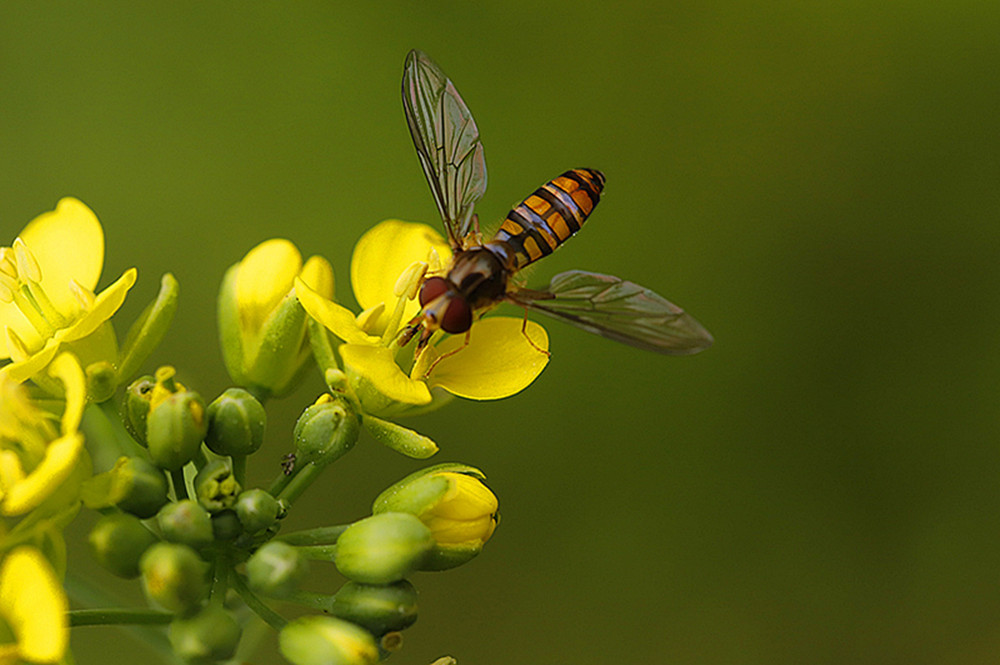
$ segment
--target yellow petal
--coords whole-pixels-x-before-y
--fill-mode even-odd
[[[123,304],[129,290],[135,283],[137,276],[136,268],[130,268],[117,280],[97,295],[92,309],[84,314],[69,327],[57,335],[60,340],[68,342],[81,339],[91,334],[106,321],[110,319]]]
[[[83,444],[83,436],[75,432],[50,443],[43,461],[20,482],[10,487],[6,488],[7,492],[0,503],[0,512],[6,515],[19,515],[35,508],[59,488],[72,472],[78,460]]]
[[[55,663],[63,657],[68,642],[68,623],[67,619],[68,603],[60,582],[46,559],[34,548],[22,546],[14,550],[4,559],[0,572],[0,612],[16,636],[20,657],[31,662],[44,663]]]
[[[319,294],[329,299],[334,298],[334,275],[332,266],[326,259],[320,256],[312,256],[307,261],[301,272],[300,278],[312,289]]]
[[[8,328],[16,334],[28,349],[33,349],[41,347],[44,341],[31,324],[24,316],[18,306],[14,302],[6,303],[0,302],[0,360],[11,358],[17,356],[17,349],[8,343],[8,337],[4,330]]]
[[[276,238],[264,242],[252,249],[240,263],[237,277],[236,294],[241,323],[245,330],[258,331],[266,318],[290,290],[302,267],[301,255],[295,245],[286,239]]]
[[[468,346],[464,347],[465,335],[451,336],[428,350],[428,358],[421,358],[423,366],[429,366],[434,359],[454,351],[453,355],[445,357],[433,367],[428,382],[431,387],[439,386],[456,395],[477,400],[498,399],[512,395],[524,389],[541,373],[548,361],[548,356],[531,345],[522,332],[523,319],[507,317],[488,317],[473,324]],[[538,324],[528,320],[526,332],[538,347],[548,350],[548,338],[545,329]]]
[[[358,326],[354,315],[351,311],[324,297],[312,289],[301,279],[295,279],[295,292],[298,299],[307,313],[345,342],[364,344],[376,344],[380,338],[367,335]]]
[[[77,307],[77,302],[71,291],[69,284],[73,280],[88,289],[93,290],[99,280],[103,264],[104,248],[104,237],[102,228],[96,216],[86,205],[74,198],[63,198],[58,202],[56,210],[41,215],[28,224],[20,236],[37,261],[42,273],[41,286],[60,313],[71,314]]]
[[[452,250],[442,235],[430,226],[397,220],[387,220],[376,225],[360,238],[353,253],[351,267],[351,280],[355,296],[363,311],[383,303],[395,303],[394,288],[400,275],[416,261],[429,261],[432,249],[436,251],[446,264],[450,259]],[[417,301],[409,301],[404,310],[402,320],[407,322],[420,310]],[[386,312],[379,324],[379,329],[385,325]],[[392,311],[392,306],[387,306],[388,313]]]
[[[9,364],[0,369],[0,374],[4,374],[14,381],[20,383],[30,378],[46,367],[56,355],[62,343],[57,339],[53,338],[48,340],[42,349],[26,359]]]
[[[427,387],[423,382],[409,378],[398,366],[391,350],[383,346],[355,344],[344,344],[339,349],[346,371],[353,379],[355,392],[367,409],[380,410],[389,404],[378,398],[383,397],[389,400],[409,404],[428,404],[432,399]]]
[[[63,382],[66,405],[61,421],[62,432],[66,434],[74,432],[78,429],[82,416],[83,409],[86,403],[86,383],[83,371],[77,359],[73,354],[67,352],[61,354],[53,360],[49,369],[49,374]]]

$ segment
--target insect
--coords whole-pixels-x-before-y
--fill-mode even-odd
[[[400,332],[399,344],[403,345],[419,332],[418,352],[438,329],[451,334],[468,333],[476,315],[504,301],[560,319],[587,331],[649,351],[677,355],[696,353],[712,345],[712,336],[688,313],[647,288],[611,275],[574,270],[555,275],[546,289],[532,290],[515,285],[511,279],[522,268],[551,253],[580,229],[600,199],[606,180],[600,171],[587,168],[571,169],[543,185],[508,213],[497,233],[484,243],[473,207],[486,191],[487,177],[483,148],[473,116],[446,74],[426,54],[413,49],[406,58],[402,83],[404,110],[416,151],[443,221],[454,256],[444,276],[431,276],[424,281],[419,292],[420,313]]]

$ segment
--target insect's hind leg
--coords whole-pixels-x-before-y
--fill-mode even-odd
[[[524,308],[524,316],[521,329],[521,333],[532,347],[548,357],[551,357],[551,353],[547,350],[540,347],[534,342],[528,334],[526,329],[528,321],[528,309]]]
[[[427,380],[435,367],[445,358],[453,356],[466,348],[470,344],[471,328],[467,331],[466,331],[463,344],[458,348],[443,354],[436,358],[430,365],[423,375],[423,380]]]

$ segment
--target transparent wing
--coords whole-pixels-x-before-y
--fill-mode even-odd
[[[485,193],[487,178],[483,147],[473,117],[452,83],[438,66],[424,53],[413,49],[407,56],[404,68],[402,91],[404,110],[415,147],[452,245],[460,248],[462,239],[469,233],[474,205]]]
[[[712,336],[692,317],[682,309],[650,290],[636,284],[614,276],[582,271],[568,271],[555,276],[546,291],[515,290],[507,295],[507,300],[568,322],[590,332],[646,350],[673,355],[691,354],[708,348],[713,342]]]

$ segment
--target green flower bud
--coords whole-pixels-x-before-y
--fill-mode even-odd
[[[401,580],[389,585],[371,585],[349,582],[342,586],[336,594],[330,607],[330,613],[337,617],[353,622],[366,628],[375,635],[382,635],[388,632],[402,630],[412,625],[417,620],[417,591],[409,581]]]
[[[120,457],[110,470],[95,475],[85,481],[81,489],[81,497],[87,507],[98,510],[116,506],[143,519],[151,517],[167,502],[168,483],[163,471],[143,458],[137,457]]]
[[[359,422],[355,412],[346,400],[334,398],[331,394],[324,394],[301,414],[294,428],[293,437],[296,447],[297,463],[305,464],[311,462],[321,466],[328,465],[348,452],[354,445],[358,437]]]
[[[181,391],[168,396],[151,409],[147,417],[147,443],[152,459],[158,466],[171,471],[179,470],[196,455],[207,430],[204,402],[198,394],[190,391]]]
[[[233,507],[246,533],[255,533],[271,526],[277,521],[279,515],[282,511],[282,507],[279,501],[266,491],[257,488],[242,492],[238,497]]]
[[[92,554],[101,565],[116,575],[130,579],[140,575],[139,562],[144,552],[157,541],[156,536],[143,526],[139,519],[132,515],[120,513],[102,516],[89,533],[89,543]]]
[[[117,502],[118,507],[143,519],[152,517],[168,500],[168,483],[163,471],[148,461],[140,457],[128,457],[120,459],[115,468],[118,478],[116,479],[123,487],[122,496]]]
[[[139,378],[130,384],[127,389],[123,405],[123,421],[126,428],[136,441],[145,446],[147,443],[146,430],[147,418],[156,380],[151,376],[147,375]]]
[[[211,519],[214,539],[218,541],[222,541],[226,542],[234,540],[242,534],[243,530],[236,513],[233,510],[227,509],[212,514]]]
[[[171,542],[187,545],[195,549],[201,549],[212,544],[214,540],[212,524],[209,513],[197,501],[186,499],[173,503],[169,503],[161,509],[157,516],[157,522],[164,539]]]
[[[334,563],[340,572],[353,581],[370,584],[386,584],[403,579],[421,567],[435,543],[430,531],[420,520],[411,514],[398,512],[386,512],[360,520],[349,527],[337,539]]]
[[[258,450],[263,441],[266,419],[265,409],[256,398],[245,390],[238,388],[230,388],[212,402],[208,407],[208,429],[205,442],[209,449],[220,455],[249,455]]]
[[[88,399],[95,403],[101,403],[111,398],[117,389],[117,374],[113,366],[107,361],[99,361],[86,366],[86,379]]]
[[[485,476],[477,469],[466,465],[449,463],[435,466],[412,474],[382,492],[374,502],[373,513],[404,512],[416,515],[430,530],[437,545],[423,564],[422,570],[441,570],[461,565],[478,554],[495,529],[498,521],[498,500],[485,483]]]
[[[294,665],[373,665],[379,661],[378,649],[374,639],[368,631],[351,623],[331,617],[321,616],[306,616],[291,622],[282,629],[279,638],[279,648],[284,657]]]
[[[251,556],[246,565],[248,583],[251,589],[264,595],[276,598],[286,598],[295,592],[308,573],[309,563],[300,553],[296,547],[280,541],[272,541],[265,544]]]
[[[149,599],[166,610],[182,614],[189,614],[196,609],[207,594],[209,586],[206,578],[207,566],[190,547],[185,545],[160,542],[149,548],[140,559],[140,569],[146,594]]]
[[[234,477],[228,460],[213,460],[207,464],[199,471],[194,480],[194,488],[198,500],[209,512],[215,512],[232,507],[241,491],[241,486]]]
[[[234,654],[241,636],[241,628],[230,612],[222,608],[210,605],[191,617],[173,620],[169,628],[169,640],[175,654],[190,663],[214,663],[231,658]]]

